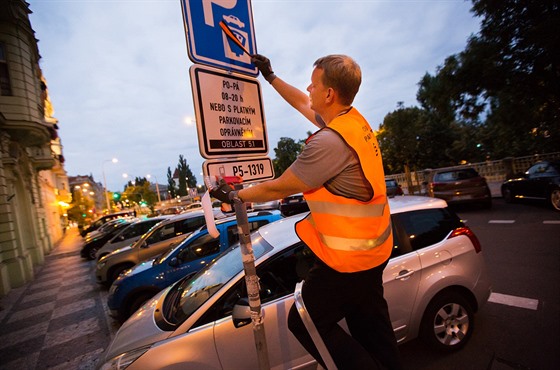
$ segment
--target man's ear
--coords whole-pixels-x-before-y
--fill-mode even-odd
[[[335,98],[335,93],[334,89],[329,87],[327,90],[327,92],[326,99],[328,103],[333,103]]]

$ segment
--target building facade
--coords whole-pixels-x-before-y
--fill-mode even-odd
[[[29,20],[29,4],[22,0],[0,0],[0,297],[6,294],[11,290],[33,279],[35,268],[44,262],[44,256],[49,253],[63,236],[67,223],[66,210],[71,199],[58,130],[58,122],[53,116],[54,112],[48,94],[47,84],[39,65],[40,57],[36,37]]]

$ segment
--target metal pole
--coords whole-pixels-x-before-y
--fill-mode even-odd
[[[247,289],[255,342],[260,370],[268,370],[270,369],[264,324],[261,308],[261,304],[259,292],[259,280],[256,273],[255,260],[250,235],[247,213],[246,204],[236,199],[234,206],[237,221],[240,246],[245,274],[245,278]],[[235,187],[238,191],[243,186],[237,183]]]

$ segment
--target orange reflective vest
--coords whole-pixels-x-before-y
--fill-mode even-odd
[[[370,269],[384,263],[390,256],[393,242],[390,219],[390,212],[387,200],[382,160],[377,140],[371,128],[365,119],[356,109],[352,108],[349,112],[332,120],[325,129],[331,129],[338,133],[349,147],[357,154],[362,171],[374,190],[374,197],[366,202],[332,194],[324,186],[303,194],[310,208],[310,214],[296,224],[296,231],[301,240],[305,242],[322,261],[332,268],[340,272],[355,272]]]

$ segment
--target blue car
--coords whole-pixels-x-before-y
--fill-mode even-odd
[[[129,317],[149,299],[163,289],[181,278],[195,273],[232,245],[239,241],[236,217],[230,217],[216,222],[216,227],[220,233],[219,237],[214,238],[209,234],[206,225],[200,228],[174,248],[154,259],[143,262],[126,271],[112,283],[108,296],[108,304],[111,316],[123,321]],[[281,219],[282,215],[278,210],[248,213],[249,228],[251,232],[256,230],[262,226]]]

